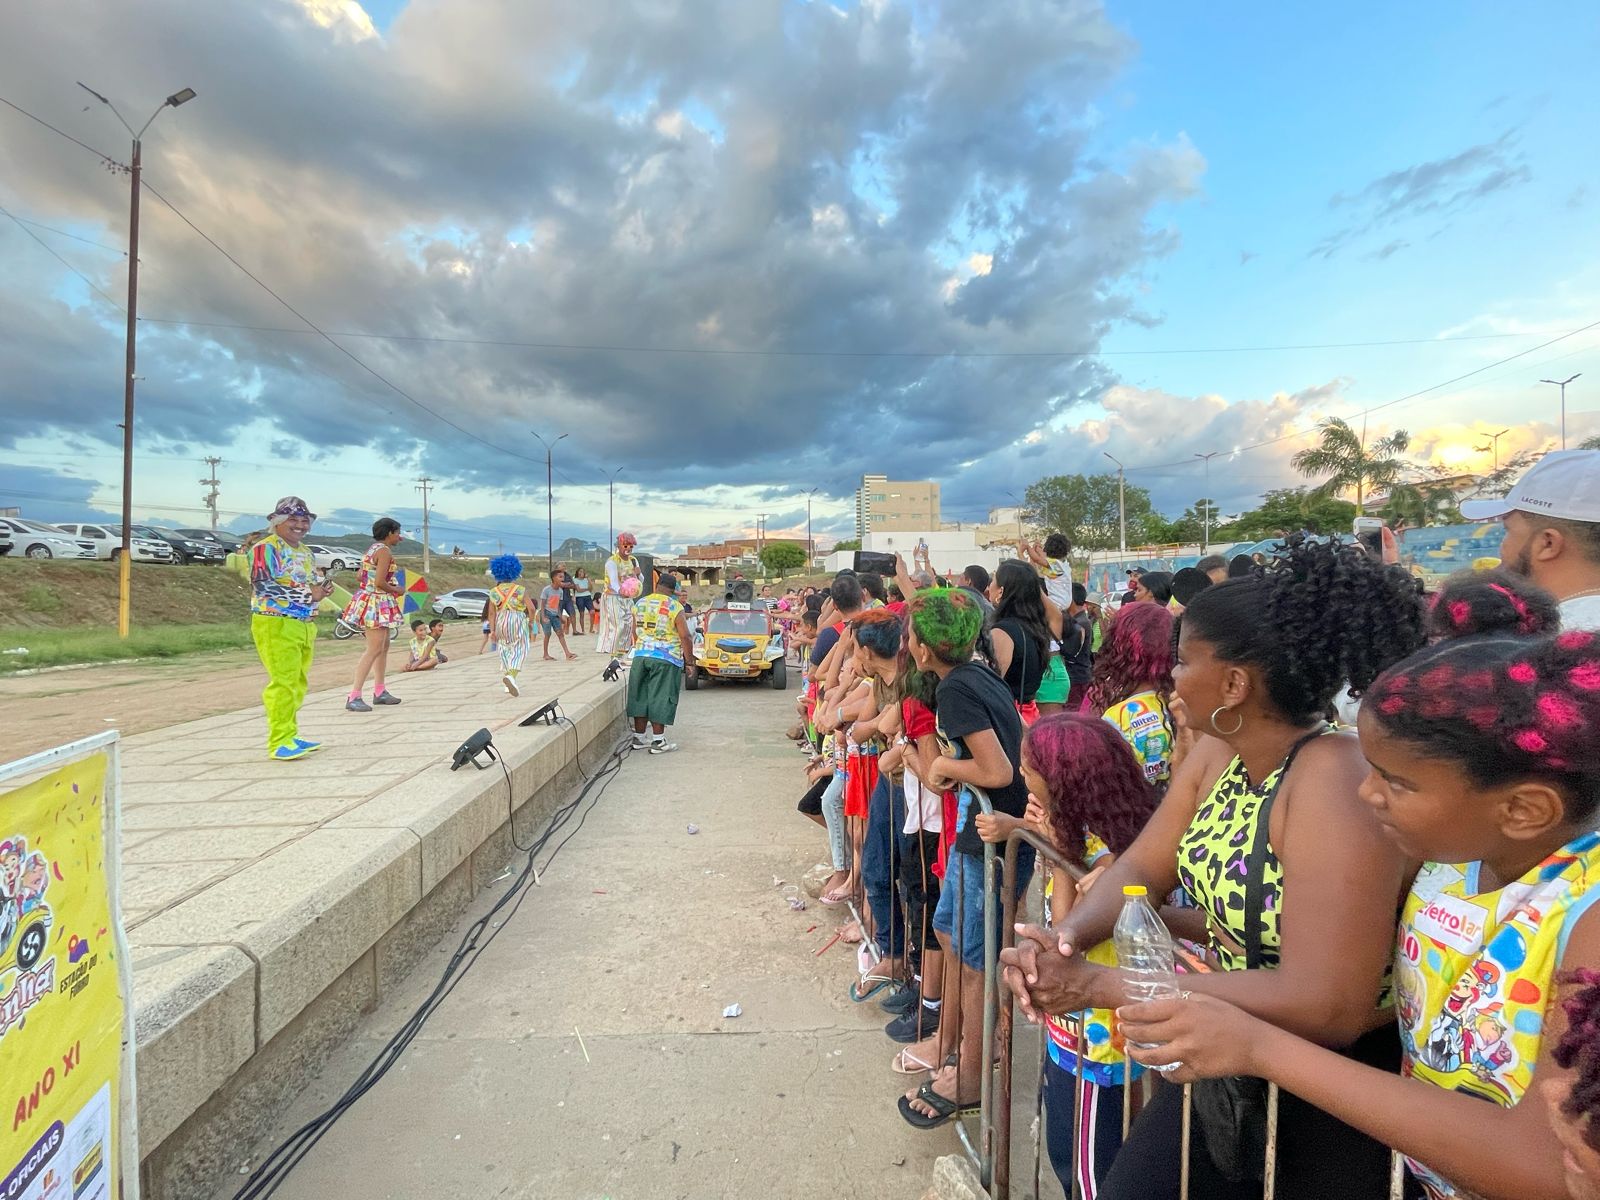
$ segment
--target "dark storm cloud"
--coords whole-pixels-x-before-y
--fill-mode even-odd
[[[338,338],[386,379],[492,445],[452,431],[314,335],[146,324],[141,335],[142,431],[199,447],[260,419],[323,450],[365,444],[471,484],[530,488],[544,458],[529,429],[571,432],[567,459],[588,483],[607,464],[627,463],[632,483],[678,490],[806,479],[839,496],[895,446],[917,446],[930,474],[986,454],[1111,381],[1092,358],[941,358],[941,353],[1091,349],[1116,322],[1134,318],[1141,274],[1175,242],[1151,210],[1193,192],[1204,163],[1190,145],[1090,148],[1093,103],[1133,50],[1091,0],[966,0],[924,10],[880,1],[854,7],[731,0],[655,4],[414,0],[379,41],[319,27],[294,0],[235,6],[176,0],[88,6],[71,22],[42,0],[11,9],[0,55],[5,94],[108,152],[123,154],[120,130],[71,85],[80,76],[143,118],[151,98],[188,83],[201,99],[161,118],[146,144],[149,181],[301,311],[330,330],[474,339],[480,344]],[[102,300],[58,299],[60,269],[44,258],[0,289],[11,375],[4,383],[9,435],[50,429],[114,437],[121,317]],[[147,195],[141,312],[150,317],[295,328],[301,324]],[[77,222],[115,243],[125,232],[123,183],[88,154],[9,114],[0,125],[0,172],[27,215]],[[80,264],[110,295],[120,294],[120,264],[93,251]],[[9,262],[36,252],[12,228],[0,242]]]

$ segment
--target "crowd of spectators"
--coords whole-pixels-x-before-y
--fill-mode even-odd
[[[840,933],[859,946],[850,999],[882,1005],[896,1072],[919,1077],[894,1102],[910,1125],[932,1129],[974,1109],[997,1047],[983,1045],[984,964],[1007,890],[1023,912],[997,982],[1046,1033],[1045,1143],[1066,1194],[1122,1200],[1177,1200],[1186,1082],[1195,1084],[1189,1196],[1259,1197],[1265,1162],[1265,1082],[1281,1087],[1273,1164],[1280,1197],[1388,1197],[1392,1150],[1404,1156],[1406,1196],[1600,1200],[1600,916],[1590,910],[1600,891],[1600,452],[1549,454],[1503,500],[1472,516],[1505,522],[1501,568],[1448,577],[1431,595],[1405,570],[1352,541],[1289,538],[1264,557],[1208,558],[1176,574],[1134,573],[1123,596],[1093,597],[1070,577],[1071,546],[1057,533],[998,566],[938,576],[926,561],[897,561],[894,581],[852,571],[788,599],[792,643],[806,658],[795,740],[808,758],[801,812],[825,830],[830,870],[820,901],[851,911]],[[1181,998],[1135,1003],[1109,940],[1126,892],[1158,898],[1181,964]],[[1039,864],[1026,842],[986,892],[983,850],[1023,830],[1067,865]],[[1124,1140],[1121,1102],[1128,1087],[1140,1094],[1140,1110]],[[1042,871],[1042,908],[1027,886]]]

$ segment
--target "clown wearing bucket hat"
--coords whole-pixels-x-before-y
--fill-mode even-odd
[[[267,755],[277,761],[296,760],[320,748],[320,744],[299,737],[298,712],[306,695],[316,633],[314,621],[318,605],[332,592],[332,585],[316,577],[312,553],[303,543],[316,517],[299,496],[281,498],[267,519],[269,533],[250,549],[251,635],[269,679],[262,696],[268,724]]]
[[[596,642],[597,652],[610,655],[624,653],[632,648],[632,606],[642,593],[641,569],[633,553],[638,541],[631,532],[623,531],[617,536],[617,550],[606,562],[606,588],[601,600],[600,628]]]

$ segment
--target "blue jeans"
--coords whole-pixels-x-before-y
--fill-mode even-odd
[[[898,886],[899,866],[908,852],[907,840],[901,832],[905,822],[905,792],[886,775],[880,774],[870,800],[863,849],[862,873],[865,895],[874,919],[880,951],[888,957],[898,957],[904,951],[904,921]]]
[[[933,921],[934,930],[950,939],[952,952],[959,948],[962,964],[981,973],[985,968],[986,938],[999,937],[1004,866],[1003,856],[997,846],[995,878],[996,888],[985,903],[983,854],[969,855],[953,849],[947,860],[945,877]],[[1018,846],[1014,892],[1019,897],[1033,876],[1037,851],[1029,844]],[[969,794],[964,792],[961,801],[961,826],[965,823]]]

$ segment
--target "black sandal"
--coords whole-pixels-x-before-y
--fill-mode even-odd
[[[898,1100],[899,1111],[907,1123],[918,1129],[933,1129],[954,1117],[971,1115],[979,1112],[981,1107],[980,1101],[960,1104],[937,1094],[931,1081],[918,1088],[917,1098],[935,1110],[935,1115],[929,1116],[912,1107],[912,1101],[903,1095]]]

